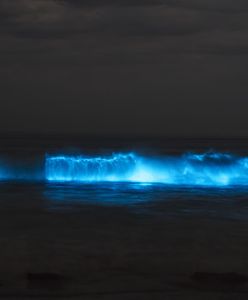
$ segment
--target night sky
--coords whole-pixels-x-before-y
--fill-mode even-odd
[[[71,0],[0,0],[0,132],[49,132],[95,134],[183,136],[248,136],[248,0]]]

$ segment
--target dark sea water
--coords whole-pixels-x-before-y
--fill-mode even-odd
[[[85,206],[92,205],[110,207],[120,207],[131,210],[136,213],[157,214],[169,217],[178,216],[194,216],[214,218],[248,219],[248,169],[242,169],[242,180],[229,184],[213,181],[213,184],[208,184],[219,168],[225,167],[225,162],[218,158],[216,170],[216,161],[212,162],[205,158],[204,165],[199,165],[196,173],[193,174],[194,178],[187,181],[178,180],[171,182],[156,182],[156,180],[128,181],[83,180],[83,181],[46,180],[44,167],[46,157],[59,155],[78,156],[83,154],[89,157],[105,157],[114,153],[137,153],[141,156],[156,159],[160,162],[165,156],[171,160],[185,157],[185,153],[192,153],[200,155],[206,153],[222,153],[231,155],[231,165],[236,158],[246,159],[248,155],[248,139],[160,139],[92,137],[34,136],[5,136],[0,139],[0,163],[2,163],[3,175],[0,184],[0,205],[11,207],[17,206],[30,207],[40,200],[45,210],[83,210]],[[204,178],[203,184],[194,184],[197,179],[205,169],[210,163],[210,177]],[[173,172],[177,165],[173,160],[169,172]]]
[[[13,135],[0,137],[0,296],[15,296],[23,299],[41,296],[45,299],[62,298],[74,299],[75,293],[85,299],[246,299],[248,292],[248,283],[235,287],[224,284],[199,284],[190,280],[193,272],[233,272],[248,274],[247,254],[248,250],[248,139],[161,139],[46,136],[31,136]],[[67,280],[54,286],[45,281],[33,282],[26,277],[30,273],[50,272],[63,275]]]

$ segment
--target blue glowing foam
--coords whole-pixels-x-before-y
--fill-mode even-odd
[[[118,154],[110,157],[97,157],[91,158],[80,156],[75,157],[71,156],[62,156],[48,157],[46,160],[46,178],[51,181],[51,180],[60,181],[124,181],[128,180],[133,173],[136,166],[136,157],[132,154]]]
[[[118,181],[152,183],[160,183],[182,185],[215,186],[242,185],[248,185],[248,157],[239,157],[230,154],[210,152],[212,153],[195,154],[191,153],[176,157],[153,158],[143,157],[132,153],[124,154],[114,154],[108,157],[61,156],[47,156],[45,166],[45,176],[48,181],[61,181],[65,182],[76,181],[84,182],[111,181]]]

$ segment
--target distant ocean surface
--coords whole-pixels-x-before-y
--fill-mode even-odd
[[[131,210],[136,213],[156,214],[162,217],[187,217],[192,216],[212,218],[248,219],[248,139],[164,139],[126,138],[62,136],[30,136],[12,135],[0,137],[0,206],[11,209],[23,207],[32,208],[38,203],[46,210],[83,211],[87,206],[116,207]]]

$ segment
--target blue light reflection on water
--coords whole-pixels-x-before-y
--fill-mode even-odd
[[[76,183],[46,183],[45,196],[50,199],[55,200],[72,202],[91,203],[97,203],[104,204],[108,203],[113,204],[125,204],[155,202],[176,199],[184,199],[188,200],[196,198],[198,199],[232,199],[238,196],[246,197],[248,194],[248,188],[244,187],[237,189],[233,187],[226,187],[217,189],[212,187],[206,187],[184,186],[178,187],[173,185],[155,184],[132,183],[120,182],[107,182],[103,183],[88,183],[84,184]]]
[[[46,190],[45,195],[48,199],[57,201],[61,201],[69,203],[87,203],[91,204],[112,205],[125,205],[150,202],[154,200],[161,191],[165,191],[163,185],[157,185],[155,184],[151,185],[135,183],[117,182],[86,183],[82,184],[78,183],[58,183],[48,183],[46,186]]]
[[[155,184],[147,185],[136,183],[124,183],[108,182],[106,183],[89,183],[85,184],[73,183],[47,183],[45,189],[44,196],[47,201],[50,208],[54,210],[61,209],[66,211],[74,208],[78,211],[92,205],[112,207],[124,207],[133,209],[137,212],[152,214],[154,213],[165,216],[173,216],[185,217],[183,216],[211,217],[219,219],[223,218],[240,219],[248,220],[248,203],[247,199],[248,191],[248,187],[241,187],[238,189],[231,187],[216,188],[212,187],[202,187],[188,186],[180,187],[173,185]]]

